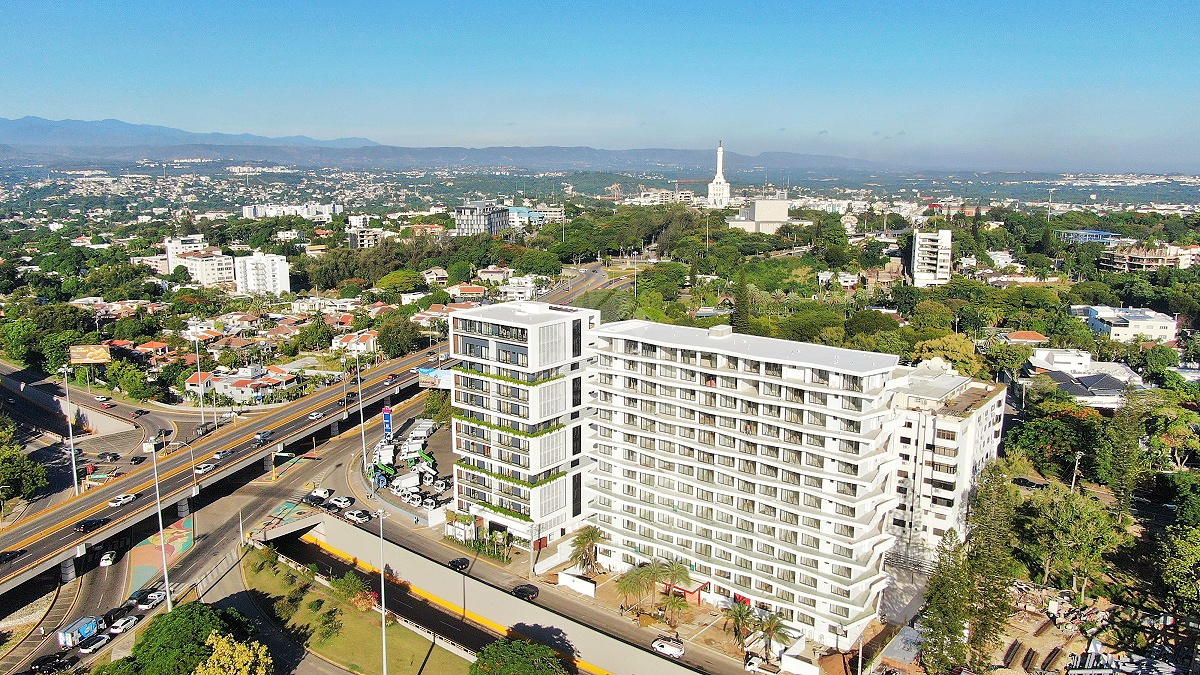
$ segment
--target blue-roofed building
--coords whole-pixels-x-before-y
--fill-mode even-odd
[[[1097,242],[1109,245],[1120,244],[1135,244],[1137,240],[1112,232],[1097,230],[1071,230],[1063,229],[1054,231],[1055,236],[1060,240],[1069,243],[1079,243]]]

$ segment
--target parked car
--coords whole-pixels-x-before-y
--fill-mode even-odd
[[[109,630],[110,634],[119,634],[127,631],[140,621],[140,617],[135,615],[136,616],[127,616],[118,620],[112,624]]]
[[[684,655],[685,651],[683,643],[681,639],[670,636],[660,635],[652,644],[652,649],[656,652],[665,656],[676,659],[680,658]]]
[[[335,515],[340,512],[340,508],[330,502],[325,502],[320,505],[321,509],[326,512]]]
[[[133,592],[125,602],[124,606],[128,608],[132,608],[142,603],[153,591],[150,589],[140,589],[140,590]]]
[[[304,496],[301,501],[306,504],[316,507],[319,507],[323,505],[325,501],[324,498],[311,494]]]
[[[133,456],[129,458],[129,463],[136,466],[145,461],[145,456]]]
[[[61,651],[42,656],[34,660],[30,665],[30,670],[34,672],[56,672],[65,668],[67,664],[67,651]]]
[[[531,601],[537,598],[539,594],[539,589],[535,586],[531,584],[522,584],[515,587],[512,591],[513,595],[519,598],[527,601]]]
[[[116,559],[117,554],[116,551],[106,551],[102,556],[99,562],[99,567],[105,567],[112,566]]]
[[[137,604],[137,608],[141,610],[147,610],[152,609],[162,602],[166,597],[166,593],[162,591],[153,591],[148,594],[141,600]]]
[[[343,514],[345,519],[353,523],[362,524],[369,522],[371,518],[370,513],[364,510],[353,510]]]
[[[332,489],[324,488],[318,488],[313,490],[310,494],[313,496],[318,497],[324,500],[330,498],[333,493]]]
[[[353,503],[355,499],[345,496],[339,496],[331,499],[330,503],[338,508],[343,509],[350,507]]]
[[[81,521],[74,528],[76,532],[83,533],[88,533],[100,528],[109,521],[107,518],[94,518]]]
[[[108,506],[113,507],[120,507],[132,503],[136,498],[136,494],[122,494],[118,495],[108,502]]]
[[[97,634],[80,642],[78,646],[81,653],[88,654],[94,653],[105,646],[112,638],[106,634]]]
[[[216,468],[216,465],[209,463],[203,463],[196,466],[195,471],[196,475],[203,475],[208,473],[212,471]]]
[[[450,569],[460,572],[464,572],[470,565],[469,559],[461,557],[460,558],[456,558],[449,561],[448,566]]]
[[[98,402],[106,402],[110,400],[110,397],[101,395],[96,395],[98,396],[94,396],[94,400]]]
[[[326,416],[324,412],[319,411],[311,413],[307,416],[309,420],[319,420]]]
[[[114,452],[102,452],[97,454],[97,458],[99,461],[110,462],[115,462],[120,460],[120,455]]]

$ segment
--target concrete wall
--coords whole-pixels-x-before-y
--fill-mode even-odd
[[[462,575],[436,562],[389,542],[385,545],[385,560],[390,574],[410,584],[412,592],[502,634],[511,629],[540,641],[573,650],[582,667],[594,666],[612,673],[653,672],[657,675],[670,675],[696,672],[684,666],[656,655],[645,646],[635,646],[535,604],[520,600],[507,591],[492,586],[472,577]],[[309,536],[334,553],[352,559],[365,568],[379,570],[379,536],[322,513],[322,523],[310,532]]]
[[[134,430],[137,426],[119,418],[81,407],[72,399],[71,406],[76,415],[76,430],[80,431],[80,427],[90,429],[96,437]],[[4,388],[14,392],[40,408],[63,416],[67,416],[67,406],[65,398],[49,394],[34,386],[5,377],[3,383]]]

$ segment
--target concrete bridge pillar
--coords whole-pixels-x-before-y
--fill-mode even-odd
[[[340,425],[338,421],[334,421],[330,426],[330,432],[331,436],[335,436],[339,435],[340,431]]]
[[[71,558],[61,562],[59,566],[60,570],[60,578],[62,583],[70,582],[76,578],[75,558]]]
[[[389,395],[385,396],[383,400],[383,406],[388,407],[392,406],[392,397],[389,393]]]
[[[263,467],[264,471],[271,471],[273,467],[274,462],[274,458],[273,454],[268,454],[263,460]]]
[[[176,503],[177,510],[177,514],[179,518],[185,517],[190,514],[189,500],[186,498]]]

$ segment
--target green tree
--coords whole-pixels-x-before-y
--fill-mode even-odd
[[[470,675],[564,675],[568,672],[561,663],[557,653],[548,646],[519,639],[501,638],[485,647],[477,656],[476,660],[469,668]]]
[[[194,675],[274,675],[273,660],[267,648],[257,641],[247,642],[238,641],[232,636],[214,632],[208,638],[205,643],[212,651],[211,655],[195,669]]]
[[[1181,613],[1193,616],[1200,614],[1200,526],[1176,526],[1169,529],[1167,535],[1162,544],[1158,567],[1162,583],[1169,593],[1172,606]]]
[[[939,357],[951,364],[961,375],[975,376],[983,369],[975,350],[974,344],[967,337],[960,334],[950,334],[943,337],[918,342],[913,346],[912,357],[915,362]]]
[[[1114,413],[1113,417],[1106,427],[1098,449],[1096,461],[1098,477],[1112,490],[1115,499],[1117,516],[1122,517],[1129,515],[1133,493],[1138,486],[1153,473],[1151,457],[1142,441],[1146,434],[1146,424],[1149,414],[1146,397],[1127,391],[1125,404]]]
[[[1160,377],[1167,372],[1168,368],[1179,366],[1179,353],[1174,349],[1161,344],[1153,346],[1144,353],[1145,367],[1145,372],[1148,376],[1155,377]]]
[[[554,277],[562,273],[562,264],[557,256],[549,251],[534,249],[530,248],[523,251],[514,259],[513,264],[515,270],[521,274],[532,274],[540,276]]]
[[[623,596],[622,613],[629,608],[628,598],[633,597],[639,599],[635,606],[640,607],[641,600],[652,585],[648,580],[645,575],[639,572],[642,568],[636,567],[619,576],[614,585],[617,592]]]
[[[45,466],[29,458],[13,440],[12,421],[5,417],[0,419],[0,452],[0,485],[8,486],[7,494],[0,496],[7,499],[17,496],[27,500],[31,499],[49,484]]]
[[[474,276],[474,267],[468,262],[461,261],[450,264],[447,268],[448,285],[454,285],[468,281]]]
[[[934,329],[948,330],[952,327],[954,320],[954,314],[946,305],[936,301],[926,300],[917,304],[910,318],[911,325],[918,330],[933,328]]]
[[[775,613],[770,613],[756,620],[754,626],[763,641],[763,649],[762,656],[764,660],[770,662],[772,655],[772,646],[777,643],[789,641],[793,637],[782,616]]]
[[[943,537],[937,549],[936,563],[928,581],[924,596],[925,604],[919,630],[924,641],[921,651],[921,665],[929,675],[948,675],[956,668],[968,664],[967,628],[971,615],[971,578],[964,545],[960,542],[956,531],[951,529]]]
[[[425,286],[424,278],[419,272],[409,269],[401,269],[390,272],[378,280],[375,285],[386,292],[402,293],[410,292]]]
[[[1008,376],[1009,381],[1013,381],[1017,372],[1029,359],[1034,354],[1031,346],[1002,343],[998,343],[989,347],[985,357],[987,364],[997,376],[998,381],[1000,373]]]
[[[568,560],[582,571],[583,575],[591,575],[595,573],[597,562],[597,546],[604,538],[602,530],[593,525],[587,525],[576,532],[571,541],[571,553]]]
[[[752,631],[756,617],[755,611],[748,605],[738,602],[734,602],[722,610],[724,621],[723,628],[732,634],[739,648],[745,651],[745,641]]]
[[[735,332],[740,333],[750,333],[751,301],[751,296],[746,278],[745,268],[741,268],[738,274],[735,291],[733,312],[731,316],[731,323]]]
[[[968,645],[971,666],[977,672],[984,672],[991,656],[999,644],[1000,638],[1009,614],[1009,588],[1013,581],[1015,564],[1013,552],[1017,542],[1014,529],[1017,498],[1009,476],[998,463],[994,462],[986,467],[980,476],[968,516],[969,533],[967,544],[966,564],[973,583]]]
[[[874,310],[865,310],[854,313],[845,323],[845,330],[848,337],[863,334],[874,334],[879,332],[895,330],[899,328],[899,323],[893,316]]]
[[[1114,514],[1093,497],[1076,492],[1071,492],[1056,483],[1041,490],[1023,505],[1020,521],[1022,547],[1028,557],[1041,563],[1043,583],[1049,582],[1052,573],[1070,578],[1072,590],[1078,594],[1081,601],[1086,597],[1088,585],[1102,576],[1105,566],[1103,561],[1123,543],[1123,537]]]
[[[378,335],[377,340],[380,351],[390,358],[394,358],[411,352],[422,338],[419,326],[411,321],[408,317],[401,316],[396,313],[391,313],[377,328]]]
[[[666,613],[668,625],[674,627],[678,625],[679,615],[689,607],[689,603],[684,596],[672,594],[666,597],[663,601],[663,609]]]
[[[132,654],[127,660],[132,662],[135,672],[145,675],[190,675],[213,654],[213,648],[208,643],[208,637],[214,633],[244,636],[247,620],[235,611],[218,610],[209,605],[197,601],[175,606],[172,612],[158,615],[151,620],[133,647]]]

